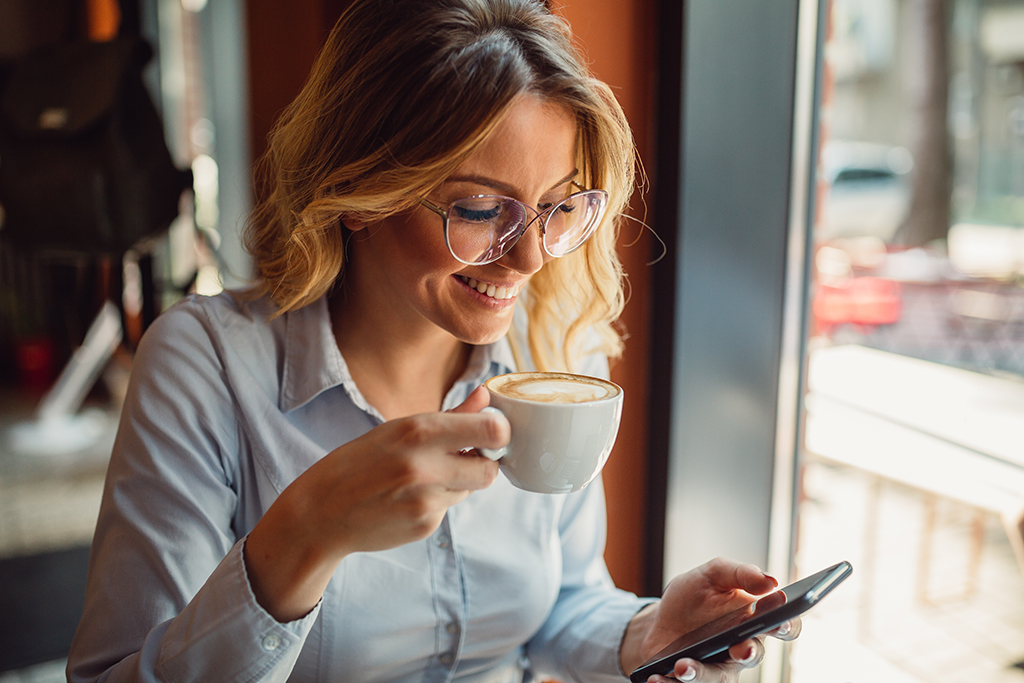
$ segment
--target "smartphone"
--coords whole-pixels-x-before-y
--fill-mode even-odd
[[[630,674],[630,680],[636,683],[644,683],[652,674],[670,675],[677,659],[689,658],[705,662],[720,662],[728,659],[728,647],[773,629],[790,619],[806,612],[852,573],[852,564],[842,561],[781,589],[768,594],[735,611],[729,613],[685,634],[665,648]]]

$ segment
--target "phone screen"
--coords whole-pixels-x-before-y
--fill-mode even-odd
[[[814,605],[852,572],[852,566],[844,561],[823,570],[755,600],[747,605],[703,625],[685,634],[666,647],[630,675],[632,681],[645,681],[652,673],[664,674],[670,672],[676,660],[686,657],[707,661],[722,661],[728,657],[728,648],[734,644],[777,627],[789,619],[799,615]]]

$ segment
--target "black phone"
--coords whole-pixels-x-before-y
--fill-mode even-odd
[[[635,683],[643,683],[652,675],[670,675],[677,659],[689,658],[705,662],[720,662],[728,659],[728,648],[737,643],[774,629],[788,620],[806,612],[852,573],[852,565],[845,560],[781,589],[760,597],[749,604],[703,625],[681,636],[631,673],[629,679]]]

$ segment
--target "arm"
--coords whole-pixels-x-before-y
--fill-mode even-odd
[[[68,660],[69,681],[149,681],[180,678],[224,681],[245,680],[284,680],[290,670],[314,617],[288,626],[278,623],[255,601],[246,579],[235,521],[238,492],[234,461],[238,448],[232,397],[222,377],[223,371],[201,314],[186,305],[160,316],[139,347],[109,469],[92,551],[84,613]]]
[[[449,505],[493,481],[498,467],[487,459],[458,454],[468,443],[497,447],[508,441],[507,426],[486,415],[432,414],[388,422],[322,456],[301,433],[277,440],[272,432],[260,434],[276,405],[276,394],[255,406],[249,397],[246,415],[262,424],[239,421],[239,405],[248,398],[232,395],[237,364],[226,368],[220,360],[230,349],[219,348],[200,311],[186,305],[161,316],[140,349],[111,467],[94,548],[85,613],[70,660],[71,680],[160,680],[166,674],[196,680],[282,680],[288,676],[316,615],[316,606],[337,564],[348,553],[396,546],[430,534]],[[277,494],[239,480],[240,433],[267,457],[288,462],[300,440],[313,464]],[[275,364],[265,353],[256,361],[259,367]],[[471,399],[458,413],[474,412]],[[252,524],[254,528],[242,545],[240,538]],[[243,463],[260,470],[242,452]],[[487,393],[474,398],[483,407]],[[263,391],[251,383],[243,391]]]

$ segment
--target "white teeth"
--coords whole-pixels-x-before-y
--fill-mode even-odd
[[[515,297],[518,293],[518,287],[509,287],[499,286],[478,281],[473,278],[462,277],[461,279],[470,287],[487,296],[500,300],[505,300]]]

